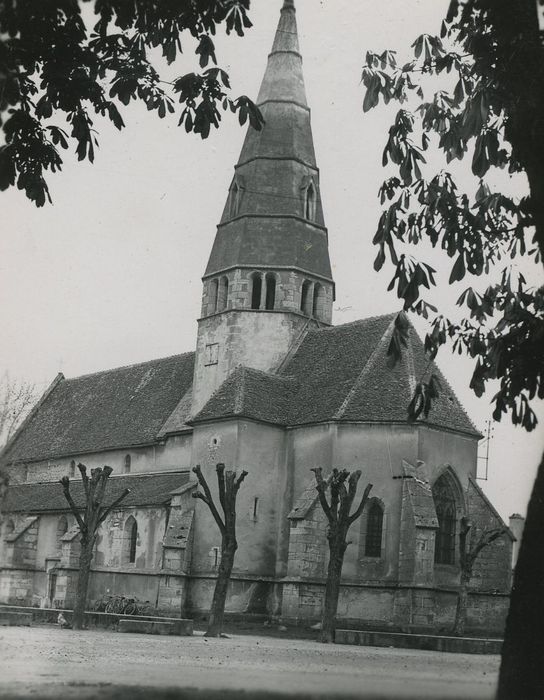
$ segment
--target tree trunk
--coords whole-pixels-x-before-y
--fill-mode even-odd
[[[453,629],[453,634],[457,636],[464,636],[466,622],[468,603],[468,584],[471,576],[467,577],[461,574],[460,586],[458,594],[455,618]]]
[[[84,616],[87,600],[87,596],[93,552],[94,540],[92,539],[86,542],[82,541],[79,562],[79,570],[77,583],[76,596],[73,613],[73,619],[72,623],[73,629],[81,630],[84,625]]]
[[[539,468],[528,507],[527,516],[515,572],[510,605],[506,625],[501,664],[497,700],[541,700],[544,696],[544,558],[542,554],[542,533],[544,533],[544,454]]]
[[[334,642],[334,636],[336,624],[336,618],[340,589],[341,575],[345,553],[347,546],[344,537],[337,536],[329,540],[329,561],[322,620],[322,628],[319,638],[321,642],[328,643]]]
[[[220,637],[223,626],[224,612],[229,582],[234,563],[234,559],[237,548],[236,540],[225,543],[222,547],[222,554],[217,577],[208,625],[205,635],[207,637]]]

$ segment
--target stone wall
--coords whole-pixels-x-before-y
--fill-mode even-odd
[[[337,617],[339,624],[360,629],[389,628],[408,631],[421,631],[449,633],[453,625],[458,593],[434,588],[427,588],[342,584],[340,593]],[[284,620],[308,625],[319,620],[322,612],[325,585],[324,581],[305,582],[289,580],[284,582],[281,615]],[[467,631],[480,634],[502,635],[510,598],[503,594],[472,593],[469,597],[467,620]]]
[[[473,576],[470,584],[472,588],[482,591],[494,591],[505,593],[510,592],[512,572],[511,566],[512,556],[513,537],[509,531],[481,551],[474,565]],[[473,543],[483,531],[503,527],[504,523],[475,481],[470,479],[467,496],[468,504],[468,512],[473,524],[471,534]]]

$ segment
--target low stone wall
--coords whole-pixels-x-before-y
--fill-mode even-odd
[[[335,643],[340,644],[345,644],[367,646],[404,648],[455,653],[480,654],[501,654],[502,639],[488,639],[412,634],[408,634],[373,631],[344,630],[338,629],[335,634]]]
[[[340,593],[337,618],[346,627],[377,629],[391,629],[408,632],[417,631],[429,631],[447,633],[454,624],[457,595],[455,591],[436,588],[343,584]],[[321,616],[325,586],[324,582],[285,581],[283,585],[282,616],[283,620],[297,623],[318,621]],[[502,636],[509,604],[509,596],[505,594],[470,592],[466,627],[469,633]]]
[[[117,630],[121,620],[138,621],[157,623],[168,623],[172,625],[174,634],[188,636],[193,635],[193,621],[188,619],[169,617],[125,615],[91,611],[86,611],[85,616],[85,623],[88,628],[108,629]],[[16,620],[18,616],[23,615],[28,625],[28,617],[35,623],[57,623],[58,616],[61,611],[69,624],[71,622],[73,611],[68,609],[34,608],[22,606],[14,606],[0,605],[0,617]]]

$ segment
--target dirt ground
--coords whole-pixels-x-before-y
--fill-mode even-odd
[[[18,627],[0,627],[0,698],[15,698],[142,700],[277,700],[296,697],[302,700],[347,699],[414,700],[493,699],[498,670],[499,657],[321,644],[313,641],[237,635],[224,639],[208,640],[197,634],[193,637],[165,637],[98,631],[78,632],[43,626],[30,628]]]

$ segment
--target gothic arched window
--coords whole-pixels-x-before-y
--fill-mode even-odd
[[[123,541],[122,562],[123,564],[130,563],[134,563],[136,560],[136,551],[138,532],[138,528],[137,523],[134,517],[130,516],[125,523],[123,535]]]
[[[314,185],[311,181],[305,192],[305,209],[304,214],[306,219],[313,221],[315,219],[316,193]]]
[[[457,505],[454,491],[448,477],[444,473],[434,484],[432,491],[438,522],[438,528],[435,539],[435,563],[451,565],[455,564],[456,556],[456,536],[457,514]]]
[[[262,278],[261,273],[256,272],[252,274],[251,278],[252,282],[251,293],[251,309],[257,310],[260,309],[261,302],[262,288]]]
[[[370,557],[381,557],[382,548],[383,519],[384,515],[383,508],[377,500],[372,500],[368,509],[365,543],[365,556]]]
[[[130,454],[126,454],[124,459],[123,472],[126,474],[130,473],[131,469],[131,458]]]
[[[234,182],[231,190],[230,203],[230,217],[236,217],[239,213],[241,197],[241,189],[236,181]]]
[[[276,278],[274,274],[268,273],[265,278],[266,282],[266,296],[265,305],[267,310],[272,310],[275,308],[276,286]]]

